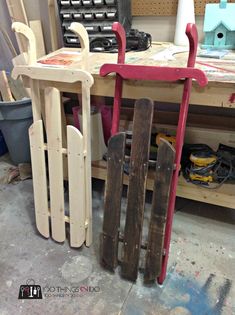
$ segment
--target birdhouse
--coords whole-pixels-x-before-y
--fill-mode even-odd
[[[220,4],[207,4],[206,7],[205,17],[204,24],[204,30],[205,36],[204,45],[202,45],[202,48],[225,49],[235,49],[235,3],[227,3],[227,0],[220,0]]]

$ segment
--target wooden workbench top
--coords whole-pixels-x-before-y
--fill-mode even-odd
[[[184,48],[175,46],[170,43],[154,43],[148,50],[141,52],[128,52],[126,55],[126,63],[129,64],[155,66],[185,67],[187,63],[188,52],[185,52]],[[200,57],[197,57],[196,67],[204,71],[208,77],[209,82],[214,82],[235,83],[235,52],[230,52],[222,59],[216,59]],[[79,51],[79,49],[73,48],[63,48],[40,59],[40,62],[50,59],[51,66],[54,67],[55,57],[62,62],[65,57],[66,61],[63,67],[69,68],[74,70],[81,68],[81,61]],[[93,76],[98,76],[101,65],[105,63],[117,63],[117,53],[90,53],[89,60],[89,70]]]

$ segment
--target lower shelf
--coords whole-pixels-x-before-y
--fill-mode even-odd
[[[202,202],[215,205],[231,208],[235,208],[235,185],[231,184],[223,184],[220,188],[216,189],[208,189],[196,186],[190,183],[187,183],[183,176],[180,176],[177,189],[177,196],[180,197]],[[92,177],[99,179],[106,180],[106,162],[104,161],[92,162]],[[153,187],[153,174],[150,173],[147,183],[147,189],[152,191]],[[124,176],[124,184],[128,186],[128,176]]]

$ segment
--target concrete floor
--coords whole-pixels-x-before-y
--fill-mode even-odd
[[[143,286],[141,273],[136,285],[120,279],[118,268],[115,274],[108,273],[99,267],[99,235],[102,225],[103,184],[99,181],[93,182],[93,188],[94,242],[91,248],[72,249],[67,241],[62,245],[43,238],[36,232],[35,225],[34,210],[32,188],[32,180],[13,184],[0,186],[0,315],[32,314],[81,315],[112,315],[122,314],[128,315],[159,314],[204,315],[235,314],[235,291],[233,282],[235,273],[234,262],[234,234],[235,210],[231,210],[181,199],[177,200],[176,213],[174,221],[170,258],[167,278],[163,286],[156,285],[149,287]],[[34,279],[37,285],[41,285],[44,295],[43,300],[18,300],[19,288],[29,279]],[[65,288],[81,288],[81,286],[90,286],[94,292],[77,292],[73,295],[55,296]],[[0,161],[0,178],[8,165]],[[146,212],[146,222],[148,222],[149,205],[147,203]],[[126,202],[124,198],[123,207]]]

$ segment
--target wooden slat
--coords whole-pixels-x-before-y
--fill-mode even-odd
[[[30,65],[35,64],[37,60],[37,53],[36,40],[35,36],[33,32],[28,25],[25,24],[21,22],[14,22],[12,25],[12,30],[17,34],[22,34],[27,41],[27,47],[28,65]]]
[[[61,111],[62,129],[62,144],[63,148],[67,148],[67,126],[65,112],[64,108],[63,97],[62,92],[61,95]],[[64,155],[63,156],[63,172],[64,180],[68,180],[68,159],[66,154]]]
[[[48,87],[45,91],[45,97],[46,115],[47,119],[46,124],[47,136],[48,158],[49,170],[50,192],[51,223],[52,225],[52,235],[53,239],[59,242],[63,242],[65,239],[64,199],[63,172],[62,144],[61,120],[60,97],[60,92],[56,89]]]
[[[14,101],[14,97],[13,99],[11,91],[8,81],[7,76],[5,71],[0,71],[0,91],[3,101],[8,102]]]
[[[73,32],[78,36],[81,47],[81,69],[89,71],[89,56],[90,50],[89,38],[88,33],[85,27],[81,23],[73,22],[69,27],[68,29]]]
[[[28,56],[27,52],[24,52],[20,54],[12,59],[12,62],[14,66],[23,65],[29,64],[28,63]]]
[[[108,269],[113,270],[117,267],[118,261],[118,247],[119,231],[120,223],[121,203],[123,183],[123,167],[125,152],[125,133],[120,133],[110,138],[108,147],[107,164],[107,175],[105,191],[104,208],[103,231],[101,235],[101,241],[100,252],[101,262],[102,266]]]
[[[57,20],[55,6],[55,0],[48,0],[48,9],[49,17],[50,29],[51,45],[52,51],[56,51],[59,47],[58,42],[58,36],[57,38],[58,31]]]
[[[21,22],[27,25],[28,25],[28,21],[24,5],[23,0],[6,0],[9,12],[12,22]],[[16,34],[17,42],[21,53],[23,52],[27,52],[28,48],[28,45],[27,40],[24,36],[20,34]]]
[[[36,221],[36,225],[38,230],[44,237],[49,238],[49,216],[48,205],[47,182],[46,170],[45,157],[44,145],[43,132],[43,125],[41,119],[32,125],[29,130],[30,145],[32,166],[33,180],[34,198]]]
[[[84,159],[84,166],[85,188],[86,188],[85,192],[86,198],[85,197],[86,220],[87,225],[86,234],[86,246],[90,246],[92,242],[92,199],[91,176],[91,132],[90,128],[91,124],[90,109],[90,85],[88,81],[82,83],[82,118],[84,146],[83,147],[85,156]]]
[[[24,98],[28,98],[29,97],[27,92],[23,85],[22,81],[20,79],[14,80],[10,75],[8,76],[7,76],[10,88],[13,95],[15,99],[16,100],[20,100]]]
[[[102,121],[101,113],[93,113],[95,114],[91,114],[91,157],[92,161],[102,160],[104,154],[107,152],[107,148],[105,144],[104,137]]]
[[[21,75],[26,76],[27,76],[32,79],[37,80],[46,81],[63,82],[68,84],[71,83],[75,83],[79,81],[84,82],[86,82],[89,87],[91,87],[94,81],[94,80],[90,73],[87,72],[79,69],[80,70],[75,71],[69,68],[58,68],[48,67],[46,68],[42,66],[42,67],[36,66],[38,65],[35,65],[31,66],[19,66],[13,69],[12,74],[12,78],[16,78]],[[36,50],[35,53],[36,55]]]
[[[101,113],[91,113],[91,122],[90,126],[91,132],[91,160],[93,161],[97,161],[102,160],[103,157],[106,152],[107,154],[107,148],[105,144],[103,130]],[[78,115],[81,131],[83,130],[83,126],[82,117],[80,114]],[[67,120],[67,116],[66,114],[66,118]],[[74,125],[74,120],[73,123]]]
[[[80,247],[84,243],[85,239],[85,222],[86,218],[85,211],[85,195],[84,172],[84,165],[83,142],[83,137],[79,130],[72,126],[67,126],[68,162],[69,189],[69,205],[70,227],[70,247]]]
[[[174,16],[177,14],[177,10],[178,0],[166,0],[162,1],[156,0],[132,0],[132,15],[135,16]],[[207,3],[218,3],[221,1],[219,0],[196,0],[195,3],[195,14],[198,15],[204,15],[205,13],[205,7]],[[233,3],[235,2],[234,0],[228,0],[228,2]]]
[[[23,65],[29,64],[28,63],[28,54],[24,52],[25,53],[22,53],[12,59],[12,62],[14,66]],[[30,91],[31,93],[30,88],[25,88],[27,96],[28,96],[32,95],[30,93]],[[21,77],[16,80],[18,80],[22,81],[22,78]]]
[[[146,256],[146,263],[145,268],[144,279],[146,283],[154,281],[159,274],[160,274],[162,261],[165,224],[167,215],[172,176],[174,167],[175,151],[173,147],[165,140],[161,138],[160,144],[158,150],[158,155],[156,167],[156,171],[154,183],[154,187],[152,205],[151,216],[150,220],[148,238],[148,242]]]
[[[41,97],[39,85],[39,81],[35,80],[30,80],[30,93],[32,101],[32,105],[33,119],[34,121],[41,120],[42,116],[42,110]]]
[[[43,34],[41,21],[39,20],[33,20],[29,22],[29,25],[32,30],[34,33],[36,40],[36,44],[37,58],[39,58],[45,56],[45,47]]]
[[[153,102],[149,99],[141,99],[136,102],[135,107],[133,129],[133,136],[131,152],[130,165],[129,185],[127,199],[127,210],[124,234],[123,251],[124,252],[123,259],[121,266],[121,273],[124,278],[134,281],[137,279],[141,244],[142,230],[145,199],[145,193],[147,177],[149,153],[152,123],[153,113]]]

